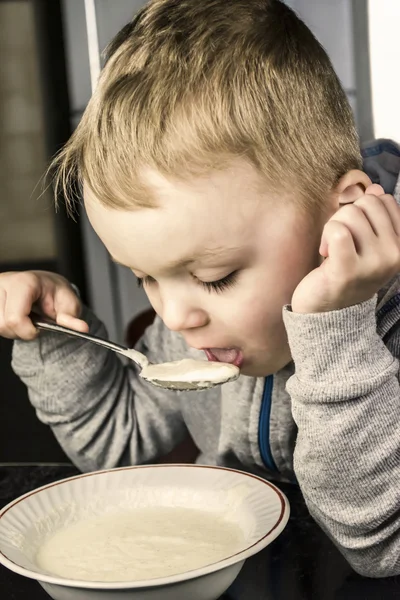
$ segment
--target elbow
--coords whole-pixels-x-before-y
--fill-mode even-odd
[[[386,578],[400,575],[400,555],[394,556],[393,555],[387,556],[387,552],[383,552],[378,546],[377,548],[370,549],[368,553],[363,552],[362,554],[347,551],[344,553],[347,560],[356,573],[364,577],[373,578]]]

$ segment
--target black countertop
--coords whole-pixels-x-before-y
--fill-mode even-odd
[[[310,517],[308,513],[298,487],[293,485],[278,484],[288,498],[291,506],[291,517],[285,530],[270,546],[247,561],[231,589],[224,597],[224,600],[382,600],[400,600],[400,577],[383,579],[370,579],[359,576],[352,570],[331,542]],[[17,497],[33,489],[60,479],[75,475],[79,472],[72,466],[39,466],[34,465],[18,466],[0,466],[0,508]],[[19,576],[0,565],[0,599],[5,600],[48,600],[48,596],[36,581]]]

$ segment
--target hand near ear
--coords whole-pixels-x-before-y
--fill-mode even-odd
[[[341,309],[360,303],[369,299],[400,270],[400,208],[393,197],[385,193],[381,186],[370,183],[369,178],[364,193],[361,185],[348,185],[343,193],[339,191],[340,207],[326,224],[323,230],[319,251],[324,260],[321,265],[306,276],[297,287],[292,298],[292,312],[307,313],[323,312]]]

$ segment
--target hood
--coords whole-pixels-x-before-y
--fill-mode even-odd
[[[400,179],[399,175],[400,169],[400,145],[389,139],[379,139],[362,144],[361,150],[363,161],[363,169],[370,178],[372,182],[380,184],[387,193],[394,195],[399,205],[400,203]]]

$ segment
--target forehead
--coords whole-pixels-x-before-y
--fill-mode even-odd
[[[144,168],[141,173],[141,180],[149,189],[151,194],[156,196],[159,200],[166,199],[170,199],[171,193],[175,195],[188,194],[200,197],[217,194],[220,200],[227,196],[231,197],[234,189],[240,191],[247,190],[252,193],[265,193],[265,184],[261,176],[252,165],[241,159],[234,159],[222,169],[216,169],[210,170],[201,175],[195,176],[170,177],[166,176],[154,169],[148,168]]]
[[[248,244],[260,223],[261,213],[271,210],[274,204],[271,197],[263,188],[262,180],[254,168],[243,162],[238,161],[222,171],[215,171],[188,181],[169,178],[153,170],[143,170],[142,179],[156,201],[156,208],[143,208],[130,211],[117,210],[104,207],[86,189],[85,202],[89,218],[94,228],[112,255],[122,264],[145,265],[148,271],[163,262],[182,261],[205,251],[211,255],[214,250],[233,249]]]

